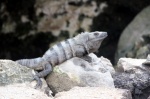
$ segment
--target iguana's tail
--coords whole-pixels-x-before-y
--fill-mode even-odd
[[[40,58],[28,59],[24,59],[16,60],[17,63],[24,66],[31,68],[33,68],[40,63],[43,62],[43,58],[39,57]]]

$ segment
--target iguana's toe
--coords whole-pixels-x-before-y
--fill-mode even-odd
[[[42,86],[42,82],[40,78],[36,75],[34,75],[34,80],[38,81],[37,82],[36,86],[34,87],[35,89],[43,87]]]

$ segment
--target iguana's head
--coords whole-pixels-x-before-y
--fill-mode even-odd
[[[107,35],[107,32],[102,32],[96,31],[94,32],[86,32],[82,33],[78,36],[78,40],[84,44],[84,45],[88,50],[88,52],[94,52],[98,50],[101,44],[105,37],[106,39]]]

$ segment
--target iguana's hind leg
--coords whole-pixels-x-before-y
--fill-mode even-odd
[[[42,65],[43,69],[44,68],[41,72],[37,72],[34,76],[34,78],[37,82],[36,86],[34,87],[37,88],[42,86],[42,82],[40,78],[42,78],[46,76],[52,71],[52,67],[50,63],[46,61],[43,61],[45,62],[41,62],[43,63],[39,65]]]

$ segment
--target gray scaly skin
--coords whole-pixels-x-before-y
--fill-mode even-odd
[[[52,70],[52,66],[54,66],[60,64],[65,61],[74,57],[80,57],[80,58],[89,54],[89,53],[96,52],[100,46],[103,40],[107,37],[107,33],[105,32],[100,32],[97,31],[93,32],[85,32],[78,35],[73,38],[68,39],[57,44],[47,50],[43,56],[38,58],[32,59],[25,59],[17,60],[16,62],[22,65],[36,70],[36,68],[42,68],[43,70],[35,75],[34,74],[34,78],[37,82],[36,88],[42,85],[40,78],[44,77],[49,74]]]

